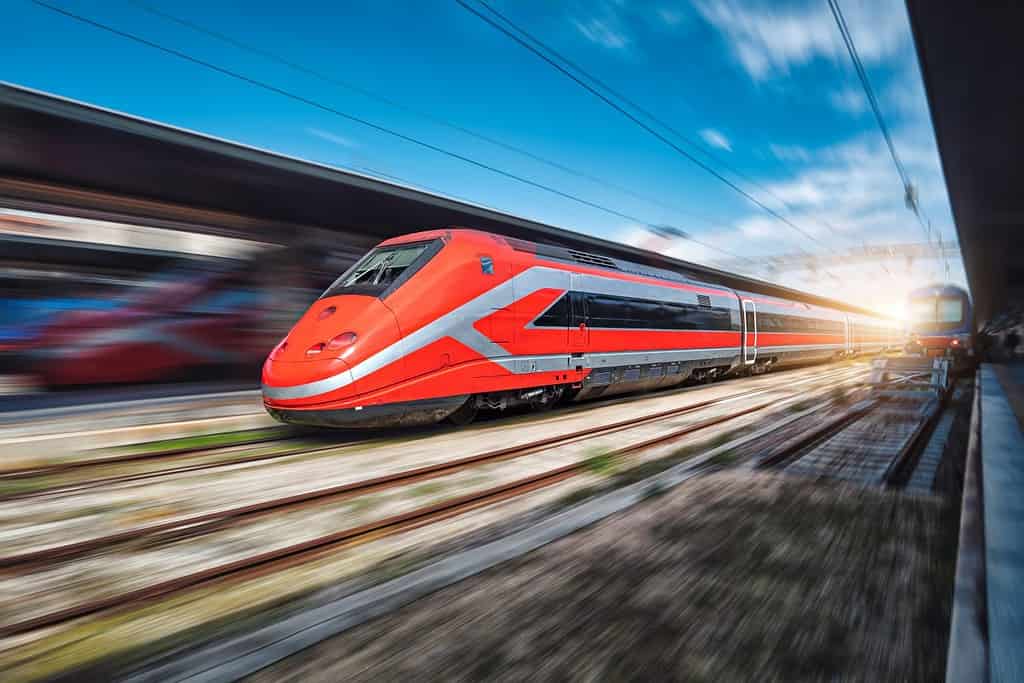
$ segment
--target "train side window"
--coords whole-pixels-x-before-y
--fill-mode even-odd
[[[481,268],[482,273],[486,275],[494,275],[494,268],[493,259],[489,256],[480,256],[480,260]]]
[[[538,327],[566,327],[570,325],[570,305],[569,301],[570,297],[566,294],[558,298],[533,324]]]

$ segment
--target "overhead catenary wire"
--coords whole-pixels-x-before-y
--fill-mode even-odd
[[[786,225],[807,239],[827,249],[832,249],[816,237],[759,200],[714,168],[687,151],[614,100],[586,81],[585,78],[577,75],[550,56],[495,20],[479,11],[465,0],[455,0],[459,5],[537,56],[627,118],[635,124],[711,175],[779,221]],[[582,72],[588,79],[593,80],[586,72]]]
[[[911,186],[909,177],[896,151],[890,132],[882,114],[869,79],[861,61],[857,50],[837,0],[827,0],[830,8],[861,84],[878,125],[887,145],[897,171],[905,189]]]
[[[855,70],[866,96],[903,186],[906,202],[915,215],[921,227],[927,242],[932,244],[931,223],[919,204],[915,188],[896,150],[892,136],[886,123],[866,70],[861,59],[841,8],[836,0],[827,0],[829,6]],[[948,258],[940,246],[939,253],[943,259],[946,271],[949,272]]]
[[[675,127],[622,93],[575,62],[536,37],[489,4],[486,0],[478,0],[479,4],[541,50],[556,58],[582,76],[656,125],[667,131],[686,144],[734,175],[742,179],[776,201],[790,213],[796,213],[795,209],[770,189],[747,174],[736,168],[714,153],[705,145],[681,132]],[[855,241],[855,238],[844,233],[829,222],[819,217],[811,218],[837,236]],[[460,1],[463,7],[469,9],[465,3]]]
[[[729,227],[719,221],[665,202],[659,199],[638,192],[620,184],[580,170],[459,124],[410,106],[394,99],[313,68],[276,53],[240,40],[191,20],[165,11],[143,0],[124,0],[125,2],[161,19],[179,25],[270,61],[280,64],[298,72],[373,100],[505,150],[522,156],[560,171],[627,195],[647,203],[711,225],[725,228]]]
[[[41,0],[31,0],[34,4],[77,21],[171,55],[183,60],[248,84],[318,109],[382,133],[516,181],[641,225],[650,225],[647,221],[504,170],[461,154],[446,149],[346,112],[334,107],[202,59],[177,49],[156,42],[75,13]],[[750,260],[724,249],[690,239],[696,243],[735,258]]]

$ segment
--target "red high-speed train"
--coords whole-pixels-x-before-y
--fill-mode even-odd
[[[471,420],[478,409],[502,409],[519,404],[544,408],[564,399],[576,400],[675,385],[690,377],[707,378],[813,360],[825,360],[897,346],[894,326],[886,320],[694,281],[677,274],[570,249],[546,246],[468,229],[444,229],[417,233],[386,240],[338,278],[308,310],[270,354],[263,367],[262,392],[268,413],[286,423],[327,426],[371,426]]]

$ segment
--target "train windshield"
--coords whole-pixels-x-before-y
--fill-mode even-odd
[[[928,297],[910,301],[910,311],[914,331],[921,332],[936,332],[953,329],[960,326],[963,322],[964,310],[963,302],[960,298],[952,297]]]
[[[324,293],[321,298],[345,294],[358,294],[384,297],[409,278],[437,253],[442,245],[440,240],[396,245],[376,248],[361,259],[333,283]]]

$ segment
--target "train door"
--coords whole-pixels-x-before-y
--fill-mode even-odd
[[[587,348],[589,341],[589,330],[588,326],[585,296],[582,290],[582,275],[573,272],[571,276],[570,294],[569,298],[571,307],[569,326],[569,341],[570,351],[580,353]]]
[[[743,300],[742,303],[744,315],[743,356],[744,363],[749,365],[755,363],[757,352],[757,332],[756,309],[755,303],[750,300]]]
[[[514,291],[510,288],[499,289],[495,287],[491,294],[500,294],[501,298],[493,301],[491,308],[476,322],[476,327],[492,341],[498,343],[507,343],[512,341],[517,325],[513,307],[515,299]],[[511,277],[511,264],[495,260],[491,254],[479,253],[478,257],[480,272],[484,277],[491,278],[497,281],[505,281]]]

